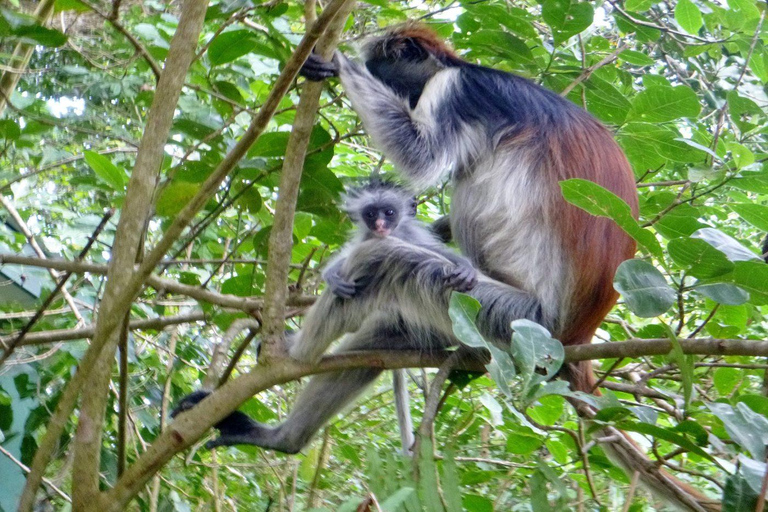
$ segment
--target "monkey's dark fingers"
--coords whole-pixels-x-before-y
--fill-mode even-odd
[[[467,266],[457,266],[447,278],[447,284],[457,291],[462,292],[471,290],[477,284],[477,273],[475,269]]]
[[[355,280],[355,293],[357,294],[366,289],[371,284],[373,280],[373,276],[369,275],[368,276],[364,276]]]
[[[334,295],[346,299],[350,299],[354,297],[357,291],[355,283],[346,281],[338,281],[333,284],[330,288]]]
[[[338,76],[339,72],[339,67],[336,61],[325,62],[321,57],[314,53],[312,53],[305,62],[299,72],[299,74],[311,81],[321,81],[333,77]]]
[[[210,394],[210,391],[204,390],[197,390],[182,398],[170,414],[170,418],[175,418],[179,414],[187,411],[191,409]]]

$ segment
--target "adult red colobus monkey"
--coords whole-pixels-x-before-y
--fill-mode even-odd
[[[436,184],[450,172],[453,186],[450,216],[451,232],[463,253],[482,274],[471,292],[483,305],[478,322],[482,332],[498,343],[510,341],[509,320],[527,317],[547,327],[564,345],[590,344],[593,334],[618,297],[611,284],[618,264],[634,255],[635,243],[611,220],[594,217],[564,201],[557,182],[577,177],[595,182],[625,200],[636,214],[638,205],[633,173],[624,155],[606,128],[577,106],[523,78],[463,61],[428,29],[410,24],[368,41],[363,49],[364,66],[337,54],[331,63],[310,57],[301,74],[313,81],[339,75],[348,97],[371,137],[413,185],[425,187]],[[431,266],[441,264],[431,251],[420,258],[411,245],[392,237],[364,242],[348,261],[348,278],[370,266],[375,279],[367,294],[347,300],[324,294],[316,308],[327,322],[303,329],[301,344],[290,351],[299,356],[315,341],[323,351],[333,336],[352,331],[343,344],[345,349],[439,349],[456,342],[447,323],[447,299],[441,282],[430,284]],[[227,431],[229,444],[245,442],[283,451],[298,451],[323,424],[381,372],[373,367],[313,377],[285,422],[272,428],[241,417]],[[630,472],[639,471],[642,482],[684,510],[720,510],[718,505],[657,468],[635,445],[611,431],[604,437],[618,440],[604,446]],[[568,367],[565,373],[575,390],[593,392],[595,382],[589,362]],[[384,303],[399,306],[387,313]],[[424,273],[415,277],[409,266]],[[589,415],[589,408],[579,407],[581,413]]]
[[[312,55],[301,74],[314,81],[338,75],[354,108],[375,143],[414,186],[433,186],[450,172],[453,188],[450,216],[451,233],[461,249],[484,274],[518,289],[522,303],[535,302],[540,310],[540,320],[565,346],[590,343],[596,329],[618,298],[611,281],[619,264],[634,255],[635,243],[612,220],[591,216],[564,201],[557,182],[571,178],[590,179],[626,201],[636,216],[638,205],[634,176],[626,158],[608,130],[592,116],[565,99],[521,77],[465,62],[453,53],[433,32],[421,25],[407,25],[366,41],[362,50],[363,66],[337,53],[332,62],[324,62]],[[650,469],[641,471],[642,481],[677,505],[687,510],[719,510],[720,506],[665,473]],[[654,466],[629,442],[606,447],[631,471]],[[595,381],[590,363],[586,362],[568,367],[566,375],[575,390],[593,393]]]

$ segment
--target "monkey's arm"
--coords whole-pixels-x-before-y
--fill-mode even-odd
[[[365,66],[350,60],[337,51],[332,62],[325,62],[316,56],[310,56],[300,73],[311,80],[319,80],[338,75],[355,110],[361,118],[366,129],[377,145],[416,186],[423,187],[434,185],[450,170],[453,164],[462,164],[472,160],[476,149],[467,144],[460,144],[463,128],[450,122],[456,117],[450,110],[456,92],[459,69],[446,69],[438,72],[428,82],[415,109],[411,109],[407,99],[396,94],[393,90],[371,74]]]
[[[339,257],[323,271],[322,276],[332,293],[337,296],[346,299],[353,298],[357,290],[355,283],[344,278],[340,272],[346,260],[346,257]]]

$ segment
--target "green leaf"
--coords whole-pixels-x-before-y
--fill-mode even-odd
[[[543,439],[539,436],[529,431],[519,431],[517,432],[511,432],[506,435],[506,451],[509,453],[519,455],[526,455],[531,453],[540,448],[543,443]]]
[[[619,266],[614,279],[614,288],[622,294],[630,310],[638,316],[643,317],[654,317],[662,314],[668,310],[676,300],[676,294],[669,286],[661,273],[651,264],[642,260],[633,259],[625,261]]]
[[[488,344],[476,327],[475,320],[480,309],[480,303],[471,296],[457,292],[452,292],[450,299],[449,310],[449,316],[451,319],[453,332],[460,341],[465,345],[476,348],[486,348]]]
[[[744,477],[755,496],[759,496],[762,490],[762,482],[766,473],[766,464],[762,462],[751,459],[740,453],[738,457],[739,465],[739,474]]]
[[[507,32],[499,30],[483,30],[471,35],[467,41],[468,45],[473,48],[484,48],[499,56],[521,64],[536,65],[531,51],[523,40]]]
[[[604,122],[618,124],[623,123],[631,108],[631,104],[621,92],[608,82],[592,75],[584,85],[586,99],[588,110]],[[574,90],[578,93],[578,89]]]
[[[735,142],[726,142],[726,148],[730,151],[738,169],[746,167],[754,163],[755,161],[755,155],[745,146]]]
[[[742,246],[737,240],[714,228],[701,228],[690,236],[694,238],[699,238],[705,241],[724,254],[733,262],[741,261],[760,260],[760,258],[754,253]]]
[[[749,294],[740,288],[734,285],[722,283],[713,284],[695,285],[694,291],[701,294],[717,303],[725,305],[733,305],[735,306],[743,304],[749,300]]]
[[[726,403],[707,403],[709,408],[723,423],[729,435],[740,447],[749,452],[754,459],[765,460],[766,445],[768,441],[768,419],[756,413],[743,403],[737,403],[735,408]]]
[[[553,510],[553,508],[548,499],[548,491],[545,476],[540,471],[536,471],[529,479],[530,495],[530,505],[532,512],[549,512]]]
[[[675,425],[674,430],[691,436],[696,444],[703,447],[709,444],[709,435],[706,429],[701,425],[695,421],[691,420],[685,420]]]
[[[713,383],[719,395],[723,396],[731,394],[743,377],[741,370],[734,368],[726,367],[716,368],[713,374]]]
[[[703,20],[699,8],[690,0],[679,0],[674,10],[675,18],[678,23],[684,30],[690,34],[698,34],[699,30],[703,24]]]
[[[657,61],[653,59],[644,53],[638,51],[630,50],[625,50],[619,54],[618,58],[621,60],[633,65],[640,66],[649,66],[655,64]]]
[[[9,119],[2,119],[0,122],[0,138],[7,140],[13,140],[18,139],[21,134],[20,126],[14,121]]]
[[[521,319],[512,322],[513,335],[511,347],[513,358],[520,372],[523,386],[523,393],[526,393],[532,384],[537,384],[553,377],[560,368],[564,359],[564,350],[561,343],[550,336],[549,332],[542,326],[529,320]],[[544,376],[536,373],[536,368],[544,369]]]
[[[421,437],[420,450],[418,462],[419,470],[419,478],[418,485],[420,500],[423,506],[424,512],[444,512],[438,489],[436,468],[432,440],[428,437]]]
[[[730,117],[737,126],[743,132],[751,131],[765,122],[765,112],[752,100],[748,98],[740,96],[736,91],[730,91],[727,95],[728,106]]]
[[[381,508],[383,512],[392,512],[401,510],[402,505],[417,491],[412,487],[403,487],[390,496],[380,504]]]
[[[467,512],[494,512],[493,501],[483,496],[471,494],[463,495],[462,504]]]
[[[693,388],[693,382],[694,360],[693,355],[688,355],[684,354],[682,347],[676,335],[668,325],[662,322],[661,326],[665,331],[669,340],[671,341],[673,347],[669,355],[669,359],[677,365],[680,371],[680,374],[684,397],[684,409],[687,410],[691,400]]]
[[[739,474],[734,475],[729,475],[726,479],[723,495],[723,503],[722,512],[736,512],[751,511],[756,509],[757,500],[757,496],[751,489],[744,477]]]
[[[664,428],[646,423],[630,422],[622,422],[616,426],[618,428],[643,434],[667,441],[671,443],[686,449],[710,461],[714,461],[713,457],[687,438],[671,429]]]
[[[698,278],[708,278],[723,275],[733,270],[734,264],[728,259],[726,255],[716,249],[711,245],[703,240],[694,238],[679,238],[670,241],[667,248],[672,259],[678,264],[685,268],[689,268],[689,274]]]
[[[163,189],[157,201],[156,208],[157,214],[164,217],[173,217],[179,213],[196,194],[200,188],[199,184],[184,182],[172,182]]]
[[[652,6],[654,2],[653,0],[627,0],[625,3],[625,8],[630,11],[640,12],[648,10]]]
[[[694,118],[698,116],[701,107],[694,91],[686,86],[669,87],[659,86],[650,86],[636,96],[633,101],[633,108],[629,115],[631,119],[652,123],[670,121],[684,117]]]
[[[611,218],[630,236],[644,247],[652,254],[660,258],[662,257],[661,247],[651,231],[641,228],[633,217],[629,205],[616,195],[597,184],[587,180],[579,179],[570,179],[559,182],[564,197],[568,202],[594,215]]]
[[[735,268],[733,273],[723,278],[738,286],[750,294],[750,302],[757,305],[761,305],[768,304],[768,266],[764,262],[746,261],[735,262]]]
[[[246,30],[234,30],[219,34],[211,43],[208,49],[207,55],[212,65],[215,66],[231,62],[242,56],[247,54],[255,48],[259,42],[253,32]]]
[[[746,221],[762,231],[768,231],[768,206],[755,203],[737,203],[735,204],[729,204],[729,207],[742,218]]]
[[[75,11],[79,13],[92,11],[90,7],[79,0],[55,0],[55,9],[57,12],[66,11]]]
[[[459,478],[454,456],[455,455],[453,447],[449,446],[444,451],[444,456],[442,470],[442,479],[441,481],[446,508],[446,512],[462,512],[461,499],[461,490]]]
[[[591,4],[586,2],[581,3],[577,3],[566,0],[545,0],[542,6],[542,16],[552,29],[552,33],[555,44],[557,45],[576,35],[587,29],[592,23],[594,16],[594,11]]]
[[[101,180],[112,188],[118,191],[122,191],[127,183],[127,177],[124,171],[113,164],[106,156],[90,151],[84,151],[84,158],[90,167]]]
[[[656,169],[670,161],[677,162],[702,162],[706,156],[706,153],[679,140],[681,134],[669,127],[657,124],[632,122],[624,125],[619,133],[620,142],[630,161],[638,172],[644,173],[647,169]]]
[[[288,138],[291,133],[282,131],[284,132],[270,132],[262,134],[248,151],[247,158],[253,158],[258,156],[265,157],[280,157],[284,156],[286,150]]]

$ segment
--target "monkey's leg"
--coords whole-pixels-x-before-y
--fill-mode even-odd
[[[343,299],[334,295],[330,290],[326,290],[308,312],[304,319],[301,330],[293,335],[289,350],[290,356],[298,360],[306,362],[317,362],[330,344],[344,334],[359,329],[366,316],[363,312],[361,302],[365,299]]]
[[[269,427],[251,420],[247,424],[242,422],[242,417],[238,416],[238,429],[222,430],[219,438],[210,442],[208,446],[225,446],[239,444],[249,444],[286,453],[296,453],[304,447],[318,430],[333,416],[341,410],[379,376],[382,370],[374,368],[364,368],[314,376],[301,393],[287,419],[281,424],[275,427]],[[425,343],[434,349],[442,348],[453,341],[437,335],[427,335],[428,340],[417,343],[398,325],[384,324],[378,317],[367,322],[359,331],[349,335],[337,352],[342,352],[358,350],[426,348]]]

